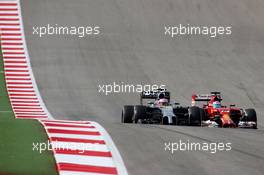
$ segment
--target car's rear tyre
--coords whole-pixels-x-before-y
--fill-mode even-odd
[[[156,124],[163,124],[163,116],[160,110],[158,109],[154,110],[153,110],[151,114],[151,120]]]
[[[127,105],[123,107],[122,114],[122,121],[120,122],[125,123],[132,123],[132,120],[134,112],[134,106],[128,105]]]
[[[146,107],[141,105],[138,105],[134,106],[134,114],[132,118],[133,123],[138,123],[138,120],[141,119],[145,119],[146,117]]]
[[[254,129],[258,128],[257,127],[257,115],[255,109],[251,108],[248,109],[245,109],[245,114],[244,118],[246,121],[255,122],[256,122],[256,126],[255,124]]]
[[[247,121],[250,121],[257,122],[257,115],[255,109],[249,108],[250,109],[245,109],[245,116]]]
[[[200,117],[202,121],[210,120],[209,119],[209,118],[204,109],[200,108]]]
[[[201,112],[200,108],[196,106],[193,106],[189,108],[189,125],[201,125],[201,119],[202,115],[201,117]]]
[[[177,117],[172,117],[172,125],[177,125]]]
[[[165,125],[169,125],[169,121],[168,116],[167,118],[166,116],[162,118],[162,124]]]

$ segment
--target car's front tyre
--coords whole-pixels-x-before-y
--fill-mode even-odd
[[[130,105],[125,105],[122,110],[122,117],[121,122],[124,123],[132,123],[132,119],[134,114],[134,106]]]

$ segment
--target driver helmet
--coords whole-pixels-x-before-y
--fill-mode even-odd
[[[158,100],[158,104],[161,106],[167,106],[169,102],[168,103],[168,99],[164,98]]]
[[[219,101],[215,101],[214,103],[213,101],[213,108],[221,108],[221,103]]]

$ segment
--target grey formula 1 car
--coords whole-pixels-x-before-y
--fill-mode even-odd
[[[122,112],[122,123],[136,123],[153,124],[176,125],[187,125],[200,124],[201,120],[197,115],[192,115],[192,112],[197,112],[191,108],[194,107],[185,107],[181,106],[177,103],[171,104],[170,101],[170,93],[165,89],[159,89],[155,91],[143,91],[140,96],[140,105],[124,105]],[[149,101],[145,106],[143,103],[145,98],[153,101]]]

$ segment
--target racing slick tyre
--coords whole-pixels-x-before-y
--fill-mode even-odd
[[[127,105],[123,107],[122,114],[122,123],[132,123],[132,119],[134,112],[134,107],[135,106]]]
[[[200,117],[202,121],[205,121],[209,119],[209,118],[206,113],[204,109],[200,108]]]
[[[169,121],[168,117],[163,117],[162,120],[162,124],[165,125],[169,125]]]
[[[134,107],[134,114],[132,118],[132,120],[134,123],[138,123],[138,120],[141,119],[145,119],[146,117],[146,107],[141,105],[137,105],[135,106]]]
[[[156,109],[152,111],[151,115],[151,119],[154,124],[163,124],[164,123],[163,120],[163,116],[160,110],[158,109]]]
[[[172,125],[177,125],[177,118],[176,117],[172,117]]]
[[[257,115],[255,109],[251,108],[247,109],[245,109],[245,114],[244,118],[247,122],[248,121],[256,122],[256,126],[254,126],[254,129],[258,128],[257,127]]]
[[[202,115],[201,117],[201,112],[200,108],[196,106],[193,106],[189,108],[189,125],[201,125],[201,119]]]

